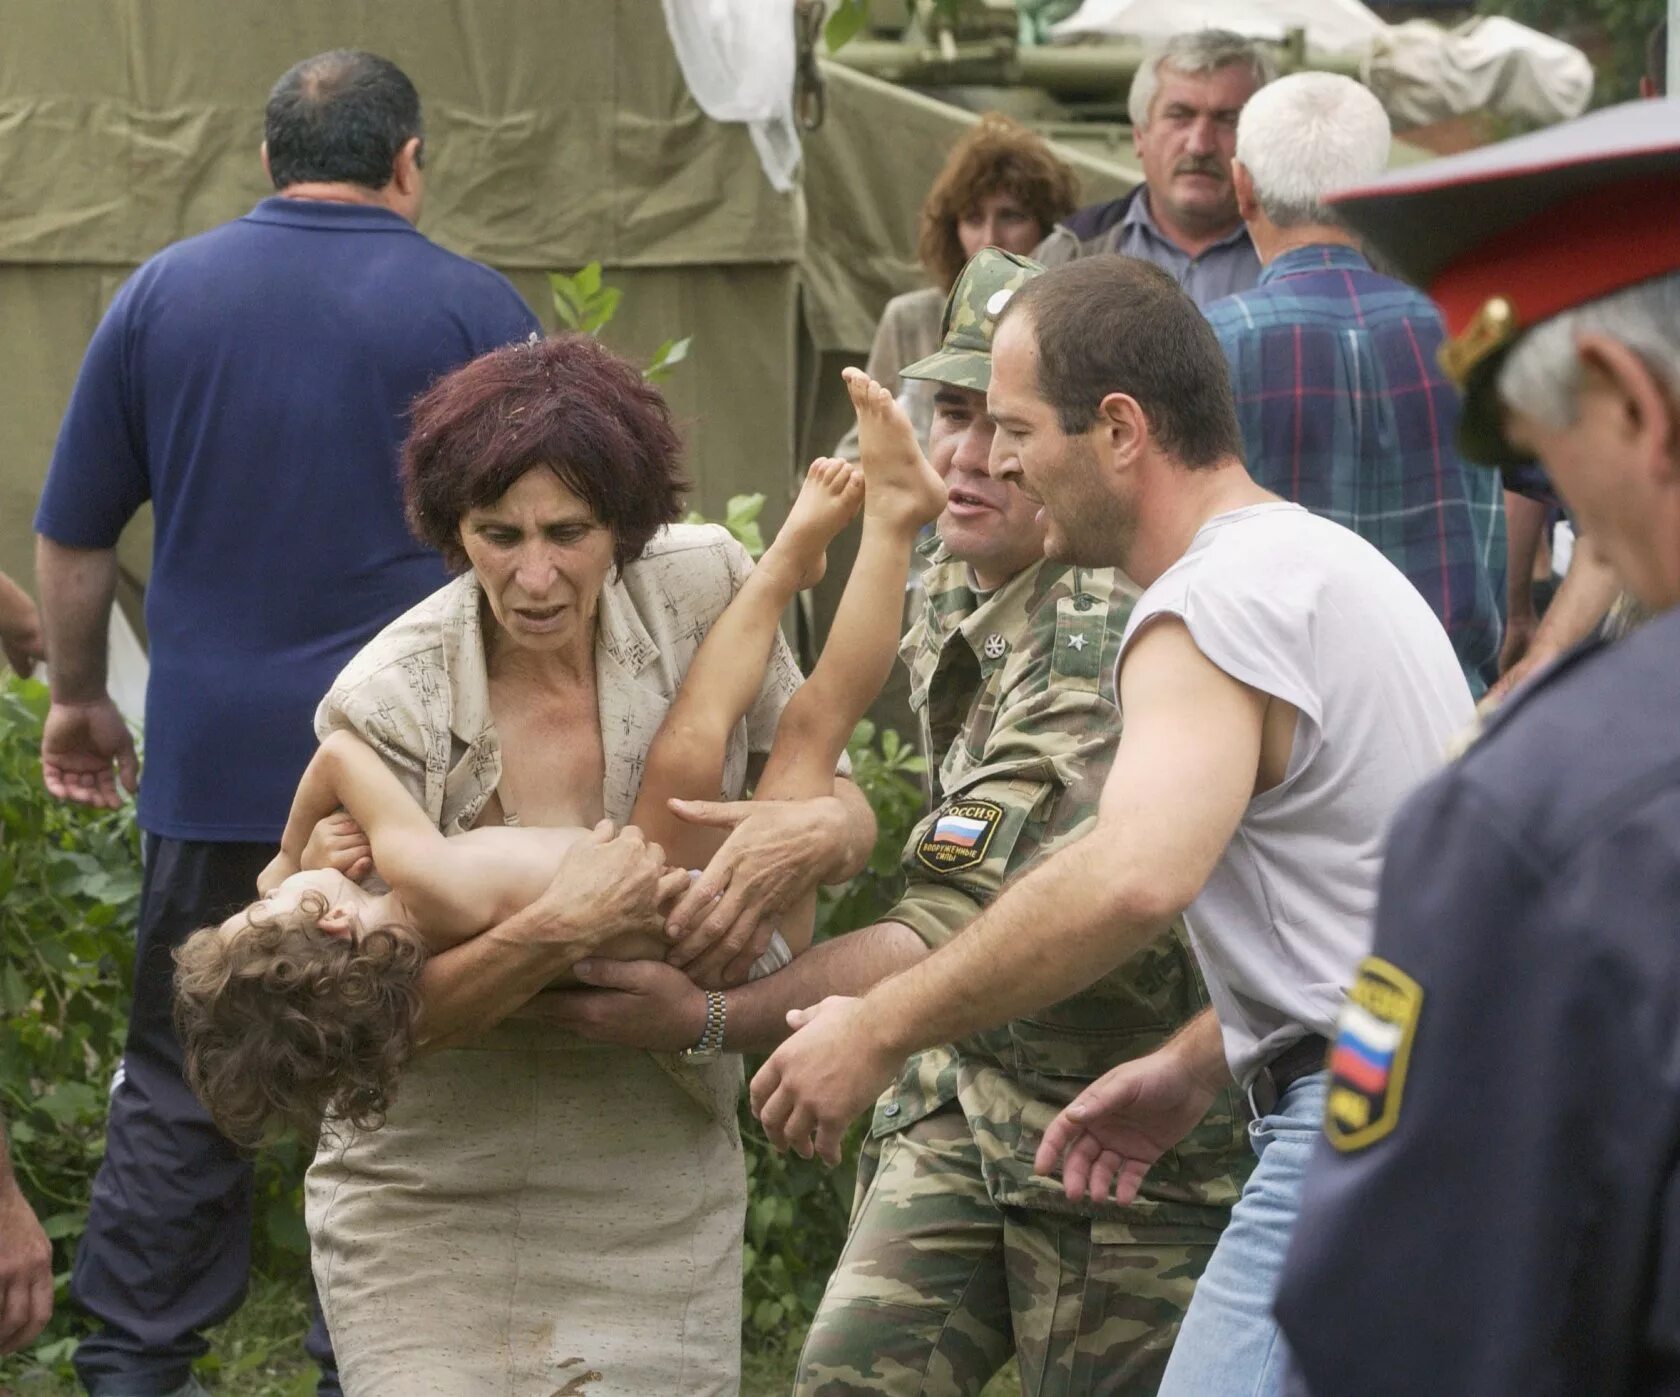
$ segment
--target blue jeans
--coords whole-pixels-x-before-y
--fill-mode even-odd
[[[1284,1092],[1273,1112],[1249,1125],[1250,1138],[1258,1160],[1193,1296],[1159,1389],[1159,1397],[1276,1397],[1282,1390],[1286,1348],[1271,1310],[1299,1203],[1304,1173],[1322,1128],[1328,1075],[1320,1071],[1298,1080]]]

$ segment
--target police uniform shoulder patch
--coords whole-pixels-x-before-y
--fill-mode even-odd
[[[1363,961],[1347,997],[1329,1059],[1330,1079],[1324,1127],[1331,1145],[1344,1153],[1359,1150],[1386,1136],[1397,1125],[1409,1057],[1423,1000],[1423,991],[1417,982],[1386,960],[1372,956]]]
[[[942,806],[916,847],[915,856],[918,863],[935,874],[950,874],[978,866],[984,860],[993,837],[1006,812],[1000,804],[986,799],[955,799]]]

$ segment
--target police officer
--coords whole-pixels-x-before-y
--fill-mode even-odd
[[[1625,641],[1575,650],[1506,704],[1464,757],[1405,805],[1389,841],[1372,957],[1362,966],[1332,1052],[1327,1118],[1276,1308],[1296,1364],[1295,1390],[1320,1394],[1674,1391],[1680,1376],[1680,760],[1680,136],[1680,103],[1634,103],[1387,180],[1342,198],[1340,213],[1440,302],[1451,336],[1444,359],[1465,389],[1464,454],[1490,464],[1535,455],[1632,594],[1657,617]]]
[[[1234,1092],[1221,1093],[1202,1125],[1151,1173],[1137,1203],[1069,1203],[1059,1183],[1032,1173],[1039,1136],[1061,1107],[1120,1060],[1149,1053],[1208,1003],[1193,957],[1178,928],[1072,999],[981,1036],[915,1055],[876,1106],[860,1165],[851,1235],[803,1351],[796,1388],[799,1397],[977,1391],[1015,1352],[1025,1394],[1153,1394],[1192,1291],[1252,1165]],[[728,992],[725,1039],[729,1048],[770,1048],[787,1035],[787,1011],[833,994],[856,994],[949,941],[993,899],[1007,878],[1090,829],[1120,729],[1112,676],[1133,593],[1114,572],[1046,563],[1037,502],[986,474],[994,423],[986,413],[991,327],[1010,294],[1041,270],[1029,260],[989,248],[969,262],[947,302],[940,350],[903,372],[935,386],[930,457],[950,492],[924,577],[926,604],[902,645],[935,803],[905,848],[906,893],[877,925],[819,944],[780,973]],[[550,1013],[587,1035],[650,1047],[685,1046],[697,1037],[698,990],[666,965],[597,963],[589,973],[618,997],[564,997]]]

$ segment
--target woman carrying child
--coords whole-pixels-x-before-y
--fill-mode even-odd
[[[549,1394],[579,1380],[591,1395],[732,1392],[737,1387],[743,1175],[735,1113],[738,1059],[693,1060],[589,1045],[532,1021],[498,1021],[543,986],[520,978],[519,916],[429,958],[419,980],[421,1046],[451,1045],[410,1061],[379,1130],[329,1124],[306,1187],[315,1269],[347,1392],[361,1394]],[[404,466],[411,521],[463,574],[386,630],[343,673],[317,714],[319,734],[347,731],[376,752],[435,829],[449,836],[492,825],[588,828],[630,818],[652,744],[704,637],[745,584],[751,564],[721,529],[677,525],[677,443],[662,401],[634,370],[587,339],[565,338],[488,355],[439,383],[417,403]],[[856,790],[823,771],[823,792],[765,804],[730,836],[732,875],[792,888],[771,913],[792,926],[820,882],[844,880],[864,862],[873,824]],[[719,738],[713,795],[738,798],[753,755],[766,753],[800,678],[773,625],[736,721]],[[671,884],[631,851],[611,855],[634,871],[635,890],[570,955],[582,954],[616,931],[656,928],[654,899]],[[589,860],[602,854],[600,832],[559,857],[557,888],[571,875],[592,888]],[[652,824],[663,813],[671,863],[694,865],[693,833],[663,812],[636,812]]]

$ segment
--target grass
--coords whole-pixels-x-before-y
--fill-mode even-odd
[[[238,1314],[211,1333],[212,1352],[197,1366],[200,1378],[213,1392],[230,1397],[307,1397],[315,1391],[316,1369],[301,1347],[309,1321],[307,1295],[298,1278],[253,1277],[252,1292]],[[61,1371],[26,1366],[16,1358],[0,1365],[0,1397],[77,1397],[81,1390],[69,1375],[67,1363]],[[743,1357],[742,1397],[786,1397],[791,1391],[797,1356],[797,1348],[784,1353],[747,1352]],[[1020,1389],[1012,1364],[986,1387],[983,1397],[1019,1397]]]
[[[281,1277],[253,1276],[251,1291],[244,1305],[230,1320],[210,1332],[211,1352],[196,1366],[200,1377],[213,1391],[233,1397],[306,1397],[314,1392],[317,1370],[302,1348],[309,1321],[307,1290],[300,1275]],[[79,1397],[81,1389],[72,1377],[67,1360],[49,1370],[14,1358],[0,1365],[0,1397]]]

